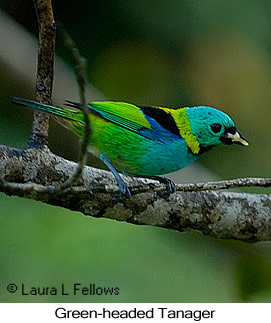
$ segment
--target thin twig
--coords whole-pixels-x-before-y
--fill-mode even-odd
[[[46,104],[51,104],[52,100],[52,92],[54,72],[55,37],[55,33],[56,29],[53,14],[51,0],[33,0],[35,6],[39,28],[39,47],[38,60],[36,84],[35,96],[37,101]],[[35,148],[47,145],[49,122],[49,116],[39,112],[34,112],[32,131],[28,143],[28,148]]]
[[[233,188],[254,187],[271,187],[271,178],[236,178],[238,179],[225,180],[213,182],[200,183],[182,184],[177,184],[176,186],[176,190],[179,191],[199,191],[214,190],[229,189]]]
[[[87,155],[88,153],[87,149],[89,142],[91,131],[90,121],[88,115],[88,110],[86,98],[86,85],[87,81],[86,72],[86,59],[80,55],[79,51],[76,47],[74,42],[67,32],[61,26],[61,31],[63,35],[64,42],[74,62],[77,80],[79,88],[80,100],[80,107],[79,107],[83,114],[85,123],[84,133],[83,137],[81,141],[78,163],[77,167],[73,175],[68,178],[65,182],[55,187],[54,192],[60,192],[76,183],[81,175],[82,172],[87,159]]]

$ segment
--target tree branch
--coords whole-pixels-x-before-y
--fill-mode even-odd
[[[156,181],[140,178],[124,178],[128,183],[132,193],[132,197],[123,199],[117,202],[112,201],[111,194],[118,190],[112,174],[106,171],[85,166],[77,186],[68,188],[57,195],[50,191],[50,186],[64,181],[71,176],[78,165],[53,154],[48,148],[42,149],[29,149],[23,151],[0,145],[0,177],[2,181],[0,189],[4,193],[37,200],[50,204],[81,212],[86,215],[109,218],[136,224],[146,224],[181,231],[188,231],[195,230],[216,238],[231,239],[237,239],[245,241],[256,241],[271,240],[271,195],[265,194],[247,194],[243,193],[206,191],[178,192],[170,196],[168,200],[163,199],[158,193],[166,188]]]
[[[254,187],[271,187],[271,178],[237,178],[239,179],[225,180],[212,182],[202,183],[184,184],[176,185],[176,189],[179,191],[201,191],[214,190],[229,189],[233,188]]]
[[[54,71],[55,34],[56,29],[52,9],[51,0],[34,0],[35,7],[37,15],[39,28],[39,46],[38,61],[36,85],[36,89],[35,93],[36,101],[46,104],[52,104],[52,91]],[[49,126],[49,116],[43,113],[35,112],[33,122],[31,135],[28,142],[28,148],[35,147],[39,147],[47,145],[48,132]]]

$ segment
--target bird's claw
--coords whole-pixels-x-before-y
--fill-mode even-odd
[[[149,178],[159,181],[161,183],[166,185],[166,192],[162,192],[161,196],[166,199],[172,194],[176,192],[176,188],[175,184],[172,180],[165,177],[157,176],[153,176]]]
[[[176,192],[176,186],[174,182],[172,180],[165,178],[165,182],[167,189],[167,191],[168,195],[172,194]]]
[[[118,182],[120,191],[117,195],[112,195],[112,199],[113,201],[117,201],[124,197],[128,197],[128,199],[131,195],[131,193],[128,186],[125,182]]]
[[[166,186],[166,192],[164,192],[163,197],[166,199],[172,194],[176,192],[176,188],[175,183],[171,180],[167,178],[163,177],[162,178],[161,183],[164,183]]]

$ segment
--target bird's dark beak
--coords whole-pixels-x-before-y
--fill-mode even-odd
[[[247,146],[249,145],[245,138],[244,137],[239,131],[234,128],[233,130],[232,128],[225,131],[225,132],[220,139],[222,142],[229,145],[230,144],[237,144],[245,146]]]

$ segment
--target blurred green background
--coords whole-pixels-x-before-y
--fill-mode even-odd
[[[89,80],[100,92],[90,87],[89,100],[96,100],[104,97],[146,105],[184,106],[201,105],[215,106],[230,114],[250,143],[249,147],[221,147],[209,152],[195,165],[173,175],[176,181],[195,181],[248,176],[270,176],[271,142],[270,130],[271,72],[271,2],[267,0],[174,0],[162,1],[108,0],[92,1],[69,2],[53,1],[56,21],[61,21],[72,36],[83,55],[88,58]],[[271,302],[271,242],[250,244],[233,241],[216,240],[194,233],[182,233],[144,226],[137,226],[105,219],[97,219],[29,200],[6,196],[0,194],[0,302],[238,302]],[[1,144],[24,148],[31,130],[32,112],[8,104],[11,95],[33,98],[37,52],[30,49],[36,42],[30,35],[37,35],[37,22],[32,2],[0,0],[0,102],[1,106],[0,131]],[[24,284],[28,286],[59,286],[62,282],[68,286],[78,282],[85,286],[92,283],[102,287],[119,287],[120,293],[114,296],[23,296],[19,293],[9,294],[5,289],[9,283]],[[71,71],[71,63],[59,36],[57,42],[57,54],[64,59],[56,64],[55,102],[61,104],[65,98],[76,100],[77,86]],[[53,122],[50,129],[50,146],[53,151],[67,158],[77,160],[77,138]],[[267,190],[250,189],[249,192],[271,192]]]

